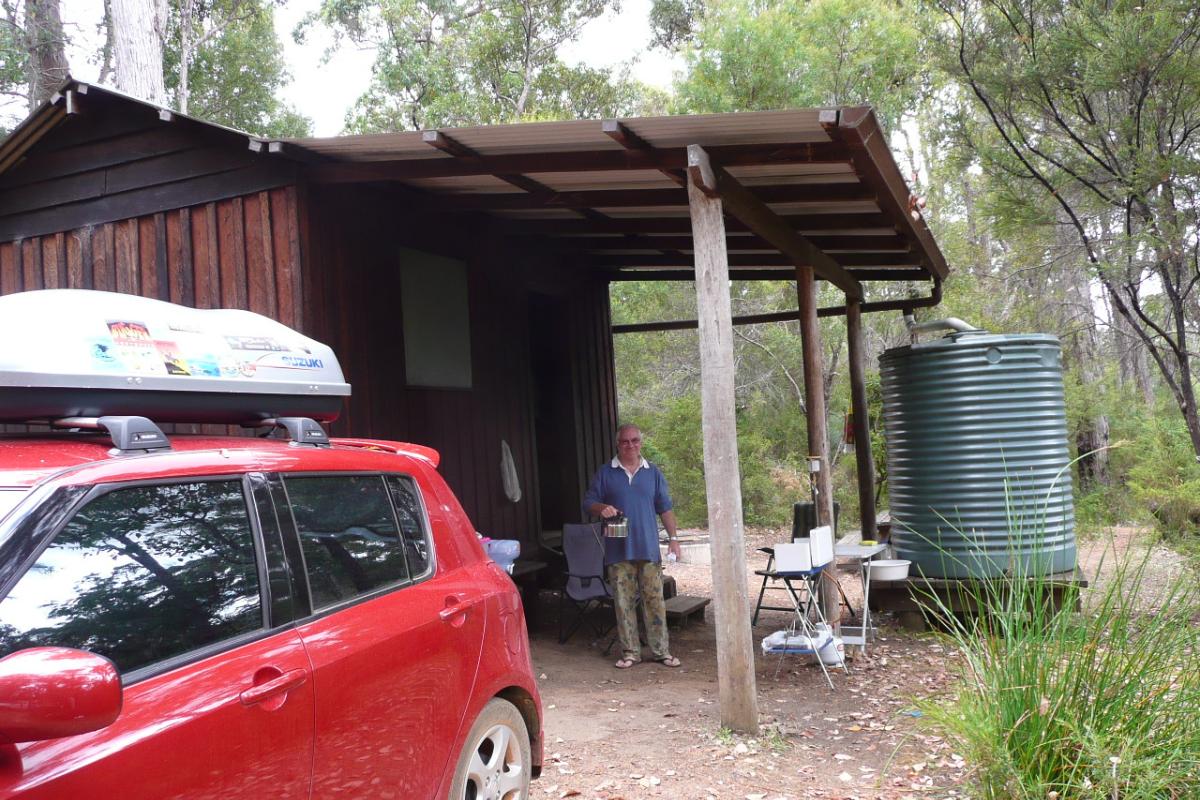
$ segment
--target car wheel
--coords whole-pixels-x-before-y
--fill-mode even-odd
[[[526,723],[517,708],[505,700],[494,698],[486,705],[470,730],[456,766],[450,797],[454,800],[528,800],[531,775],[531,749]]]

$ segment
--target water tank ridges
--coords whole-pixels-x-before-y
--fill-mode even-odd
[[[914,561],[914,570],[930,577],[989,577],[1017,570],[1041,574],[1071,570],[1075,565],[1074,515],[1059,341],[1046,334],[997,335],[973,332],[956,334],[934,341],[887,350],[880,358],[890,506],[896,555]]]

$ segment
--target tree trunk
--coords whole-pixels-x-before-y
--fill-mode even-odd
[[[1097,386],[1103,377],[1101,347],[1092,303],[1091,284],[1085,254],[1076,241],[1067,219],[1060,213],[1056,234],[1064,268],[1068,312],[1072,321],[1073,334],[1068,338],[1069,355],[1079,371],[1080,379],[1085,386]],[[1110,437],[1110,425],[1106,415],[1098,413],[1092,418],[1080,421],[1080,427],[1076,434],[1076,446],[1079,457],[1079,475],[1081,488],[1107,485],[1109,481],[1108,464],[1108,448]]]
[[[177,106],[180,113],[187,114],[190,96],[190,64],[194,56],[193,50],[195,46],[192,29],[195,4],[194,0],[184,0],[179,5],[180,48],[177,99]]]
[[[158,105],[166,105],[166,94],[163,76],[163,46],[166,23],[166,5],[158,0],[112,0],[111,5],[117,88],[123,92]]]
[[[30,112],[46,101],[65,80],[69,73],[69,67],[65,54],[64,35],[60,12],[59,0],[27,0],[25,12],[25,31],[29,60],[28,64],[29,106]]]

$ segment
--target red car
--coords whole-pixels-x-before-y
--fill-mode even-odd
[[[319,426],[287,419],[293,440],[158,435],[142,432],[137,417],[100,419],[113,436],[93,431],[0,436],[0,798],[146,798],[526,798],[542,762],[541,712],[519,593],[509,577],[486,557],[470,521],[436,470],[438,455],[425,447],[378,441],[323,439]]]

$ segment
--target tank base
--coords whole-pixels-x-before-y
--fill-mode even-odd
[[[896,613],[900,624],[905,630],[922,631],[943,626],[938,622],[944,615],[943,608],[958,616],[979,616],[986,611],[978,598],[997,591],[994,585],[1005,579],[951,578],[933,578],[911,575],[907,579],[899,581],[873,581],[870,596],[872,612],[891,611]],[[1086,588],[1089,584],[1082,571],[1077,568],[1031,579],[1040,591],[1048,593],[1053,608],[1061,609],[1070,601],[1079,609],[1079,589]]]

